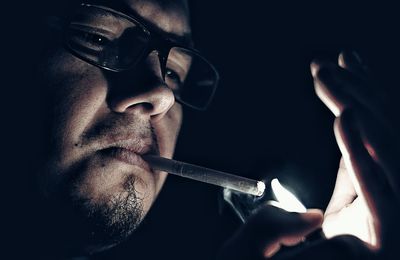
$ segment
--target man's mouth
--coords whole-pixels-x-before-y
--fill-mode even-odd
[[[101,151],[104,155],[109,156],[113,158],[128,164],[137,166],[147,171],[151,172],[151,169],[148,163],[142,159],[141,155],[134,151],[126,148],[118,147],[110,147]]]
[[[159,155],[157,139],[153,131],[149,131],[150,128],[138,129],[135,131],[126,127],[122,128],[113,124],[109,126],[98,129],[92,133],[85,133],[82,138],[82,144],[94,148],[88,153],[98,153],[109,158],[117,160],[127,164],[136,166],[148,172],[152,172],[152,170],[148,163],[141,157],[144,155]]]
[[[152,138],[137,138],[134,136],[129,136],[129,138],[120,138],[113,136],[108,138],[108,143],[99,151],[104,155],[128,164],[138,166],[146,171],[151,172],[151,168],[147,162],[143,160],[142,155],[146,155],[151,154],[158,155],[158,149],[155,142]]]

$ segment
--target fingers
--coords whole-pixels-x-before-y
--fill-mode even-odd
[[[295,260],[299,259],[318,260],[322,259],[327,260],[331,259],[333,260],[342,259],[363,260],[368,259],[372,259],[373,253],[366,248],[363,242],[352,236],[342,236],[327,240],[323,240],[297,248],[298,249],[285,252],[279,255],[273,259],[280,260],[286,259]]]
[[[388,194],[390,194],[390,190],[388,188],[386,179],[383,173],[372,159],[365,148],[360,136],[360,133],[355,121],[354,117],[350,111],[344,111],[341,116],[335,122],[335,135],[350,177],[353,183],[355,189],[360,198],[367,204],[371,212],[373,223],[371,223],[372,227],[369,228],[371,232],[376,232],[375,234],[371,234],[371,244],[376,248],[380,248],[380,241],[378,241],[378,233],[381,229],[381,222],[384,217],[387,210],[384,202],[388,200]]]
[[[333,214],[339,211],[348,205],[353,202],[357,195],[354,189],[352,181],[351,181],[344,163],[342,158],[340,164],[334,190],[330,201],[325,212],[325,220],[326,222],[328,217],[329,219],[329,215]]]
[[[311,65],[311,69],[314,80],[315,90],[318,96],[337,117],[346,107],[363,106],[372,111],[381,118],[385,115],[384,111],[385,107],[380,89],[371,87],[369,82],[365,81],[366,77],[363,72],[363,68],[361,64],[357,64],[356,58],[348,58],[349,54],[341,54],[339,58],[339,66],[330,62],[315,60]]]
[[[377,88],[372,88],[365,80],[366,76],[363,74],[362,65],[358,63],[357,58],[343,52],[339,58],[339,66],[328,62],[313,62],[312,69],[316,92],[321,99],[338,118],[335,123],[335,134],[352,182],[356,192],[360,196],[361,204],[366,203],[372,216],[369,229],[375,231],[373,243],[377,249],[388,242],[385,235],[394,233],[390,225],[394,223],[391,214],[394,210],[389,207],[397,206],[400,198],[400,165],[396,158],[400,151],[399,144],[395,131],[392,130],[394,120],[385,112],[390,107],[390,103],[385,105],[385,93]],[[329,207],[330,213],[336,207]]]
[[[339,66],[347,70],[356,75],[361,79],[367,80],[368,76],[368,69],[362,62],[360,57],[357,53],[353,51],[353,52],[344,51],[339,54],[338,61]]]
[[[400,153],[398,138],[392,129],[384,123],[368,113],[365,109],[357,108],[355,113],[363,142],[369,154],[376,164],[378,164],[385,174],[386,181],[386,185],[389,185],[399,200],[400,200],[400,177],[398,173],[400,172],[400,166],[397,158]]]
[[[260,259],[271,256],[279,249],[281,244],[292,245],[301,241],[303,237],[320,227],[323,217],[322,212],[318,210],[310,210],[306,213],[291,213],[272,206],[265,206],[253,215],[249,219],[235,235],[226,244],[220,254],[220,259]]]
[[[291,216],[291,220],[285,223],[285,227],[281,227],[275,231],[273,229],[270,231],[273,236],[269,236],[269,239],[265,240],[264,252],[263,255],[267,258],[272,256],[280,249],[281,245],[289,246],[293,246],[303,241],[308,234],[320,227],[322,222],[323,217],[321,211],[316,209],[310,209],[305,213],[304,213],[299,216]]]
[[[340,210],[336,212],[330,214],[326,216],[323,225],[323,231],[326,238],[330,238],[341,235],[352,235],[367,243],[372,246],[376,246],[376,233],[375,228],[373,224],[373,219],[367,206],[365,202],[361,197],[357,197],[351,204],[344,207]]]
[[[343,214],[349,212],[348,207],[354,201],[357,196],[352,181],[351,181],[344,164],[343,159],[341,159],[334,190],[330,201],[325,212],[324,217],[324,221],[322,225],[323,230],[326,237],[329,238],[336,236],[339,234],[349,234],[347,233],[343,233],[343,230],[338,230],[338,227],[343,219]]]
[[[331,111],[336,117],[350,104],[356,102],[352,100],[353,98],[339,89],[338,84],[335,80],[335,77],[331,73],[334,67],[330,64],[325,64],[325,67],[321,62],[314,61],[311,65],[311,71],[314,79],[314,83],[315,89],[317,95],[321,100]]]
[[[271,206],[266,206],[251,218],[248,223],[249,230],[253,235],[254,239],[264,241],[262,247],[264,247],[277,241],[281,242],[293,240],[299,237],[302,238],[313,231],[321,225],[323,218],[321,210],[311,209],[304,213],[293,213]]]
[[[331,238],[340,235],[346,234],[355,236],[365,242],[372,245],[376,242],[376,233],[371,221],[372,217],[368,207],[364,199],[358,197],[354,189],[353,185],[342,158],[340,165],[334,191],[330,202],[325,213],[324,221],[322,227],[326,238]]]

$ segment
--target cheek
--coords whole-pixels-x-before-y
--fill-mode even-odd
[[[100,71],[96,68],[86,63],[63,51],[59,51],[52,56],[47,65],[46,74],[46,87],[51,95],[52,104],[50,109],[53,111],[53,119],[51,123],[52,134],[55,141],[55,146],[59,153],[58,153],[63,160],[72,160],[73,155],[70,151],[78,141],[81,135],[90,124],[98,112],[104,104],[107,91],[106,82]]]

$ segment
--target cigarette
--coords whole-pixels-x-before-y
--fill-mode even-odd
[[[161,157],[150,155],[146,155],[142,157],[154,169],[163,171],[186,178],[214,185],[257,196],[263,195],[265,188],[264,182],[251,179],[227,173],[215,170],[178,161]]]

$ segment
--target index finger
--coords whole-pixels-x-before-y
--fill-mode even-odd
[[[355,120],[350,111],[344,111],[341,117],[335,121],[335,135],[344,160],[355,189],[360,199],[364,200],[368,207],[373,218],[373,227],[370,228],[371,231],[375,231],[375,234],[371,234],[371,243],[375,249],[381,248],[381,241],[379,241],[382,226],[381,223],[385,218],[389,210],[386,205],[387,201],[390,201],[394,196],[385,176],[381,169],[372,159],[365,147],[361,139],[359,130],[355,124]]]

